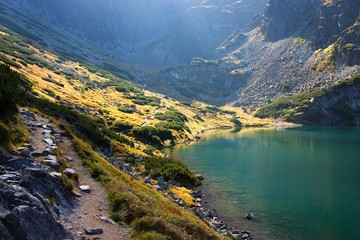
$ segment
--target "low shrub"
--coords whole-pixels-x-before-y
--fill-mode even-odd
[[[171,131],[167,129],[161,128],[157,128],[150,126],[143,126],[145,127],[140,127],[132,129],[132,134],[139,140],[145,143],[151,144],[159,147],[163,145],[164,140],[169,140],[173,141],[174,140],[174,136],[173,136]]]
[[[190,129],[185,125],[188,120],[186,116],[180,112],[172,108],[170,108],[164,113],[156,113],[155,118],[160,120],[163,121],[155,125],[160,128],[178,130],[176,131],[186,130],[190,133]]]
[[[135,104],[142,105],[159,106],[160,106],[161,101],[160,100],[158,97],[150,96],[145,96],[143,92],[138,92],[133,95],[129,95],[125,96],[129,99]]]
[[[23,87],[20,86],[20,84],[23,80],[20,74],[12,70],[11,69],[9,65],[1,64],[0,65],[0,112],[3,114],[7,112],[16,112],[17,110],[16,105],[18,102],[24,95],[26,91]]]
[[[148,173],[155,178],[161,176],[165,177],[165,181],[174,180],[180,183],[184,186],[197,186],[201,184],[201,183],[189,169],[186,165],[179,161],[169,158],[149,157],[144,158],[145,168]]]
[[[277,118],[281,117],[282,118],[287,119],[291,118],[294,113],[295,113],[295,109],[304,108],[308,107],[312,99],[323,95],[324,91],[317,89],[311,91],[298,94],[295,94],[291,96],[285,96],[279,97],[274,100],[270,103],[266,105],[261,108],[256,112],[255,117],[264,118],[268,117]]]
[[[122,132],[130,130],[134,127],[133,126],[132,124],[125,121],[116,121],[116,123],[115,121],[111,127],[111,129],[117,132]]]
[[[118,108],[118,110],[122,112],[131,114],[135,112],[136,112],[136,107],[129,106],[125,105],[120,105]]]

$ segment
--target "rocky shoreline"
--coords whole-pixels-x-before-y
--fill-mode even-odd
[[[82,194],[74,194],[67,190],[63,184],[62,175],[74,175],[75,171],[69,167],[60,172],[61,164],[56,157],[57,145],[62,142],[62,136],[50,125],[34,122],[35,114],[27,110],[21,110],[20,112],[29,127],[30,131],[41,131],[41,143],[37,143],[35,147],[30,144],[26,144],[15,152],[10,154],[0,149],[0,227],[1,231],[0,239],[17,239],[23,235],[29,236],[33,239],[47,239],[48,235],[55,239],[73,239],[74,234],[65,224],[66,220],[79,204],[79,198]],[[100,154],[117,168],[128,174],[134,179],[141,181],[172,199],[178,205],[192,211],[203,221],[219,234],[234,239],[253,239],[252,234],[248,231],[237,228],[229,227],[214,209],[207,210],[202,205],[204,193],[199,190],[192,193],[194,202],[189,206],[169,189],[173,186],[179,187],[180,183],[173,181],[166,182],[162,176],[155,179],[144,173],[138,174],[134,169],[142,164],[142,155],[128,153],[128,157],[119,158],[114,156],[104,149],[97,149]],[[100,228],[87,227],[82,230],[85,232],[75,234],[81,236],[92,234],[99,235],[104,231]],[[38,218],[44,219],[45,223],[41,225],[41,231],[35,230],[31,226],[38,226]],[[88,186],[79,186],[79,190],[85,195],[91,191]],[[64,156],[65,160],[69,162],[74,161],[70,156]],[[34,219],[24,217],[28,215],[38,216]],[[203,180],[202,175],[197,175],[198,180]]]
[[[139,155],[129,153],[129,157],[122,157],[108,156],[109,152],[102,152],[103,157],[106,159],[116,167],[126,173],[130,175],[133,179],[143,181],[147,185],[166,195],[174,201],[178,205],[194,212],[201,220],[205,222],[216,232],[222,236],[225,236],[235,240],[248,240],[253,239],[251,232],[242,229],[238,227],[232,227],[228,226],[215,209],[208,210],[202,206],[204,193],[201,190],[193,191],[192,195],[193,199],[193,204],[190,206],[185,203],[182,199],[173,193],[170,189],[173,186],[177,187],[181,184],[172,180],[166,182],[162,176],[153,179],[151,176],[144,173],[138,174],[133,168],[138,167],[142,164],[143,157]],[[196,177],[200,180],[204,180],[201,175],[197,174]]]

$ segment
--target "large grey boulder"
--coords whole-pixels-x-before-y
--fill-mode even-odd
[[[70,233],[64,229],[64,227],[59,223],[50,215],[38,209],[25,205],[21,205],[16,207],[10,212],[5,213],[5,215],[1,215],[1,221],[0,228],[4,227],[7,229],[3,234],[10,238],[5,239],[13,239],[42,240],[54,239],[53,240],[73,239]]]
[[[23,187],[27,188],[30,192],[34,194],[38,194],[45,198],[50,199],[54,199],[57,206],[62,214],[68,214],[70,209],[74,208],[75,204],[75,200],[69,192],[64,188],[62,184],[61,179],[52,176],[47,172],[42,169],[36,168],[28,168],[24,170],[22,178],[20,184]]]

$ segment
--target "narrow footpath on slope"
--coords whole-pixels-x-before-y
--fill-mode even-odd
[[[83,165],[80,157],[75,150],[71,140],[67,135],[65,131],[60,129],[57,125],[53,124],[50,120],[37,114],[34,114],[34,119],[39,128],[31,129],[30,143],[35,149],[39,150],[46,149],[48,144],[45,139],[49,139],[45,135],[51,131],[53,135],[49,138],[56,142],[58,151],[65,160],[70,168],[78,175],[79,182],[79,186],[87,186],[90,188],[83,191],[79,188],[74,190],[79,193],[78,199],[79,203],[73,212],[60,222],[70,231],[75,239],[88,239],[117,240],[130,239],[130,234],[131,228],[118,225],[109,218],[109,212],[107,204],[107,196],[103,187],[91,177]],[[43,160],[44,156],[39,154],[34,157],[37,161]],[[20,111],[28,111],[23,109]]]

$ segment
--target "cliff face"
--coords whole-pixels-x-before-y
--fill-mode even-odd
[[[338,0],[334,0],[330,1],[324,1],[320,6],[317,12],[316,16],[318,24],[317,25],[314,33],[311,40],[318,47],[323,48],[335,41],[343,35],[343,31],[355,24],[356,21],[359,16],[360,4],[360,0],[346,0],[342,1]]]
[[[266,8],[263,21],[262,20],[261,30],[264,35],[266,40],[271,41],[277,41],[291,36],[302,28],[314,21],[317,11],[320,5],[320,0],[270,0]]]
[[[0,239],[73,239],[72,234],[60,224],[60,218],[65,216],[65,213],[74,209],[76,202],[71,195],[63,186],[60,179],[55,177],[48,173],[52,169],[27,158],[11,155],[0,148]],[[58,202],[55,203],[50,199],[54,199]]]

